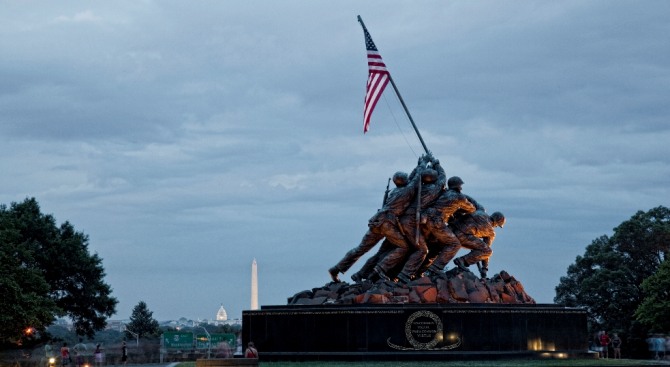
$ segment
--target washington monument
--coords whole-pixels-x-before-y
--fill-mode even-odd
[[[258,290],[257,267],[257,263],[254,257],[251,267],[251,299],[250,310],[259,310],[258,301]]]

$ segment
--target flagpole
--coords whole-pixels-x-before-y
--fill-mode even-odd
[[[412,117],[394,81],[390,74],[389,75],[389,80],[391,83],[409,119],[422,145],[424,149],[427,154],[431,154],[430,153]]]
[[[390,82],[404,109],[424,149],[427,154],[431,154],[427,147],[413,119],[394,81],[389,72],[388,77]],[[360,15],[358,15],[357,18],[363,29],[367,31],[363,21]]]

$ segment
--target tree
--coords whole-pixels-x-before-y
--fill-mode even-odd
[[[160,330],[159,323],[153,317],[153,312],[148,310],[147,304],[144,301],[140,301],[133,309],[132,314],[130,317],[130,322],[127,326],[127,329],[138,335],[138,337],[154,337],[160,335]]]
[[[54,321],[54,315],[58,310],[54,301],[49,298],[49,286],[42,276],[38,269],[31,266],[35,261],[32,255],[24,246],[20,246],[20,234],[11,226],[12,218],[0,208],[0,264],[0,295],[0,343],[18,344],[22,340],[25,330],[32,328],[43,330]]]
[[[217,330],[215,330],[215,332],[220,333],[229,333],[236,334],[240,332],[241,326],[242,325],[236,324],[231,325],[229,324],[225,324],[217,326]]]
[[[0,304],[3,310],[2,315],[42,331],[57,317],[68,317],[72,319],[77,334],[92,337],[96,331],[105,328],[107,318],[114,314],[117,301],[111,294],[111,287],[104,282],[105,274],[101,258],[96,254],[90,254],[88,250],[88,236],[75,230],[69,221],[57,226],[53,216],[42,214],[35,198],[30,198],[21,203],[12,203],[10,208],[0,204],[0,254],[3,260],[3,269],[0,280],[3,295],[7,293],[12,295],[9,300],[4,295]],[[4,266],[7,256],[15,259],[8,268]],[[10,340],[12,337],[2,329],[2,340]]]
[[[587,309],[590,324],[602,328],[608,320],[614,321],[618,319],[611,317],[607,317],[608,311],[615,312],[625,300],[630,300],[630,297],[626,297],[619,303],[612,305],[610,299],[614,298],[613,295],[631,291],[630,282],[626,281],[626,271],[617,265],[623,262],[622,256],[613,249],[611,239],[606,236],[601,236],[590,244],[586,249],[584,256],[578,256],[574,264],[568,266],[567,277],[561,277],[560,283],[556,288],[557,295],[555,299],[555,303],[571,307],[582,307]],[[616,325],[607,325],[607,330],[616,329]]]
[[[657,272],[643,281],[642,287],[645,297],[642,303],[635,312],[635,317],[643,324],[650,328],[652,332],[664,332],[670,329],[670,260],[666,258],[659,268]]]
[[[567,275],[561,278],[556,290],[555,303],[572,307],[582,307],[587,309],[591,331],[604,329],[628,333],[632,337],[633,331],[645,332],[633,323],[635,311],[643,301],[642,282],[655,273],[668,254],[670,247],[670,209],[661,206],[645,212],[639,211],[628,220],[615,227],[613,237],[602,236],[587,246],[583,256],[577,256],[575,263],[568,266]]]

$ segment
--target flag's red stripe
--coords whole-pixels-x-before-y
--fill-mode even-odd
[[[388,73],[380,73],[370,72],[367,85],[367,92],[365,100],[364,121],[364,133],[368,131],[372,112],[373,111],[385,88],[389,81]]]
[[[364,27],[364,32],[366,40],[366,44],[369,49],[367,50],[369,74],[367,83],[364,110],[364,132],[368,131],[372,113],[390,79],[390,75],[387,69],[368,32]]]

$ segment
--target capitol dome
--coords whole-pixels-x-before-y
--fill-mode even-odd
[[[228,320],[227,313],[222,304],[221,306],[217,313],[216,318],[217,321],[226,321]]]

